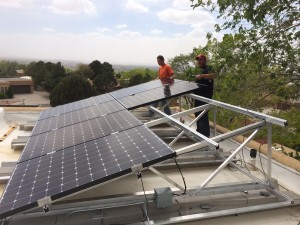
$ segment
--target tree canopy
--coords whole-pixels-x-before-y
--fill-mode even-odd
[[[131,86],[147,82],[156,78],[157,76],[157,71],[155,70],[151,70],[148,68],[136,68],[126,71],[124,71],[120,72],[119,77],[118,79],[122,86],[125,87]]]
[[[69,76],[61,80],[55,87],[52,91],[49,97],[50,97],[50,103],[52,107],[59,105],[65,104],[83,99],[96,95],[96,92],[94,88],[87,79],[81,76],[76,76],[72,75],[74,76]]]
[[[93,79],[98,75],[101,74],[102,70],[102,65],[100,61],[96,60],[92,61],[89,65],[89,66],[92,70],[93,72],[93,76],[90,78]]]
[[[86,78],[92,78],[94,77],[94,73],[90,66],[89,65],[80,63],[80,65],[79,63],[76,67],[76,70],[74,72],[76,75],[85,77]]]
[[[289,92],[289,98],[300,98],[299,90],[300,74],[300,28],[300,2],[297,0],[263,0],[265,1],[253,0],[248,1],[240,0],[222,0],[218,1],[204,0],[191,0],[193,8],[202,7],[208,9],[212,12],[216,13],[220,19],[220,23],[216,25],[216,31],[226,31],[231,30],[232,36],[227,36],[225,41],[229,41],[230,38],[234,38],[233,55],[229,51],[226,53],[234,57],[228,60],[238,60],[235,65],[241,62],[255,65],[257,72],[262,76],[267,76],[271,78],[276,78],[277,85],[273,84],[273,90],[279,90],[281,85],[284,89],[282,93],[286,92],[285,85],[290,84],[294,86],[294,92]],[[225,59],[227,64],[228,57],[223,59]]]
[[[56,63],[48,62],[46,63],[42,61],[37,61],[39,62],[32,62],[25,67],[24,74],[27,76],[31,76],[33,81],[33,84],[36,90],[40,85],[44,90],[48,91],[46,92],[51,92],[55,85],[59,83],[59,82],[62,78],[66,77],[67,74],[64,67],[62,66],[60,62]]]
[[[10,61],[2,60],[0,62],[0,78],[5,78],[16,77],[16,70],[19,69],[20,69],[18,63],[14,61]]]
[[[116,87],[117,83],[118,83],[114,73],[114,70],[111,64],[105,62],[102,64],[98,61],[94,61],[90,64],[89,64],[94,72],[95,76],[94,75],[93,83],[99,94],[107,93],[107,92],[111,91]],[[96,64],[96,69],[95,67]]]
[[[218,74],[215,84],[214,98],[224,102],[256,110],[270,108],[283,102],[292,105],[294,99],[300,101],[300,28],[300,2],[295,0],[289,1],[283,1],[267,0],[263,1],[253,0],[221,0],[217,1],[207,0],[191,0],[193,8],[200,7],[210,11],[220,19],[219,23],[215,25],[216,30],[224,35],[221,40],[215,39],[211,33],[207,34],[207,45],[195,47],[191,53],[174,57],[170,63],[178,77],[189,80],[194,80],[193,75],[199,73],[198,69],[194,64],[195,56],[201,53],[208,55],[208,62]],[[299,126],[300,118],[294,115],[299,115],[299,108],[292,108],[287,111],[281,111],[276,115],[292,121],[288,128],[274,128],[274,139],[293,148],[299,148]],[[217,122],[221,125],[231,129],[245,123],[245,118],[224,110],[219,110]],[[285,131],[287,135],[276,135]]]

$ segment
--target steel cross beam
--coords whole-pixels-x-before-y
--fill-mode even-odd
[[[187,96],[191,98],[199,100],[205,102],[209,104],[223,108],[240,113],[246,115],[260,119],[264,120],[272,124],[275,124],[281,126],[287,126],[287,120],[282,119],[268,115],[254,111],[246,109],[241,107],[235,106],[229,104],[214,100],[210,99],[200,96],[193,94],[189,94],[185,96]]]
[[[167,118],[167,120],[172,121],[174,123],[183,130],[189,133],[193,134],[193,136],[197,137],[204,140],[210,145],[218,149],[219,148],[219,144],[214,141],[213,141],[205,136],[192,129],[186,125],[177,120],[171,116],[168,115],[164,113],[152,106],[148,107],[153,111],[157,112],[158,113]]]

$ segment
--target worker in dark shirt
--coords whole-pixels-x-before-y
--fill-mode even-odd
[[[207,65],[207,57],[203,54],[201,54],[196,57],[197,63],[199,67],[201,72],[197,75],[195,76],[196,82],[197,83],[199,87],[194,93],[194,94],[207,98],[211,99],[213,95],[214,84],[214,80],[216,76],[211,66]],[[197,122],[197,131],[207,137],[211,136],[210,135],[210,129],[209,124],[208,113],[207,111]],[[195,107],[201,106],[207,104],[207,103],[197,100],[195,100]],[[201,112],[201,111],[196,113],[195,114],[196,118]]]

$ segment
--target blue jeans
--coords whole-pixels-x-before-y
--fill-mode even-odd
[[[159,103],[160,103],[164,106],[165,105],[164,109],[164,113],[168,115],[169,115],[173,114],[171,112],[171,110],[168,104],[167,105],[167,100],[162,100],[159,102],[156,102],[151,105],[154,107],[158,107]],[[154,112],[150,110],[149,111],[149,115],[152,116],[154,115]]]

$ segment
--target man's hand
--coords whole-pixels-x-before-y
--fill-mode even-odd
[[[194,77],[197,79],[197,80],[202,78],[203,77],[199,74]]]

